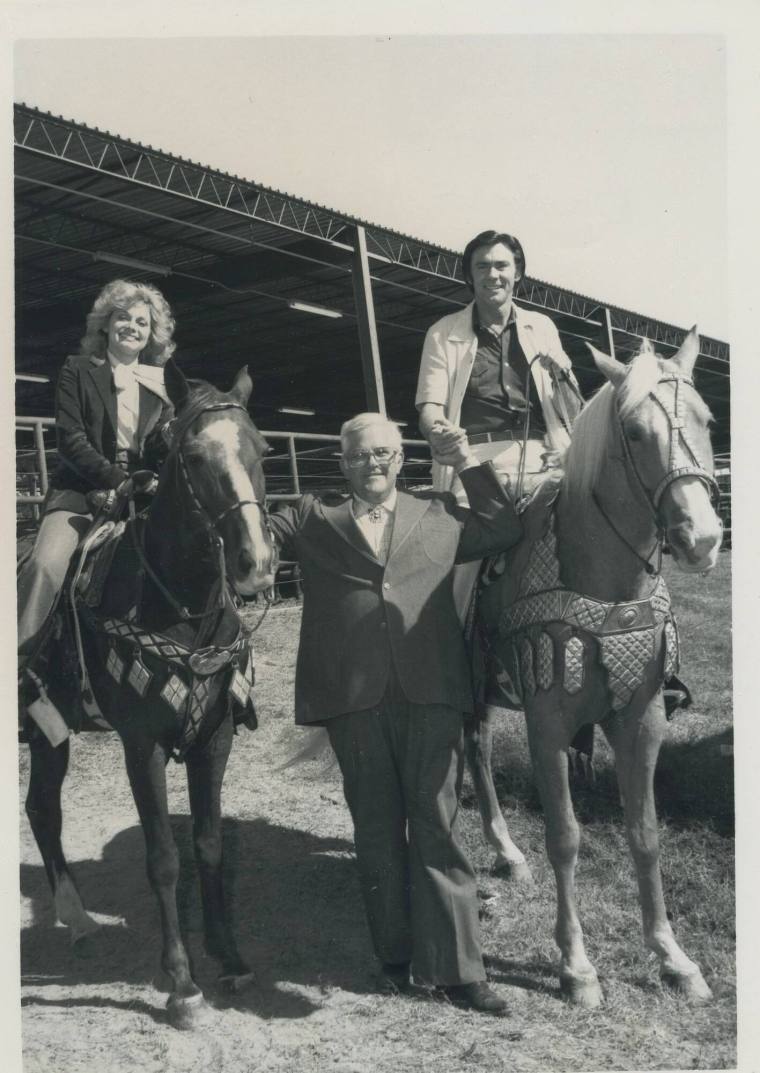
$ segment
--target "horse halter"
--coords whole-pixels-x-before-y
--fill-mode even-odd
[[[695,390],[692,378],[670,371],[659,379],[650,396],[659,406],[667,419],[669,432],[668,469],[652,493],[647,487],[638,470],[618,407],[616,411],[623,449],[628,463],[646,499],[658,528],[662,530],[659,515],[660,504],[668,487],[680,479],[694,475],[706,485],[715,509],[718,505],[721,493],[715,478],[705,469],[686,435],[681,394],[683,384]],[[658,391],[662,384],[674,383],[674,390],[671,403],[670,395]]]
[[[231,402],[221,402],[208,405],[201,405],[192,410],[183,420],[181,425],[174,435],[172,447],[175,451],[179,466],[189,492],[193,506],[211,535],[223,541],[217,527],[225,517],[247,505],[258,506],[266,519],[267,513],[266,503],[258,498],[238,500],[216,514],[212,516],[202,503],[195,488],[182,450],[184,439],[191,425],[200,415],[210,412],[236,409],[248,413],[246,407],[239,403]]]
[[[247,505],[259,506],[265,521],[265,527],[271,538],[272,532],[268,520],[268,512],[265,502],[257,498],[236,501],[215,515],[211,515],[199,498],[182,450],[185,437],[194,421],[203,413],[235,409],[248,413],[246,407],[239,403],[228,401],[204,404],[202,401],[179,419],[175,417],[170,426],[171,443],[169,457],[175,457],[190,498],[192,508],[200,518],[210,543],[217,554],[219,582],[216,610],[224,609],[228,583],[227,579],[224,540],[218,528],[219,524],[225,517]],[[164,596],[184,620],[204,619],[216,608],[209,606],[201,613],[191,614],[168,590],[147,561],[141,549],[140,556],[142,564]]]

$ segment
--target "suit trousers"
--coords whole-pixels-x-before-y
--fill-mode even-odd
[[[354,822],[357,867],[375,953],[383,963],[411,963],[415,981],[431,985],[453,985],[486,979],[480,947],[476,888],[473,870],[457,838],[456,825],[463,772],[463,730],[461,713],[447,706],[411,704],[394,682],[377,708],[345,714],[328,720],[326,726],[342,772],[345,797]]]
[[[63,585],[68,567],[75,550],[91,523],[91,516],[64,510],[56,510],[43,516],[35,543],[28,559],[23,563],[17,581],[18,617],[18,651],[20,664],[34,655],[43,627]]]

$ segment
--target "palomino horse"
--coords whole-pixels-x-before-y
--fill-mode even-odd
[[[699,969],[678,946],[667,917],[662,889],[653,783],[655,767],[666,724],[662,693],[663,678],[677,670],[678,640],[659,560],[664,539],[681,570],[698,575],[714,567],[722,536],[709,435],[710,413],[692,385],[692,372],[700,345],[694,328],[672,360],[661,359],[647,343],[628,367],[592,349],[597,366],[608,381],[586,406],[576,421],[561,480],[542,485],[524,516],[525,536],[520,544],[492,563],[479,597],[479,628],[493,678],[509,681],[525,710],[530,751],[545,817],[547,853],[555,873],[557,892],[556,940],[561,952],[559,973],[562,991],[574,1002],[592,1008],[603,998],[595,969],[587,957],[575,897],[575,873],[580,838],[569,789],[568,748],[581,725],[599,723],[613,749],[629,844],[637,874],[645,942],[659,957],[661,977],[691,999],[704,1000],[711,995]],[[494,831],[502,820],[495,794],[482,793],[491,773],[483,767],[475,781],[487,830]]]
[[[146,518],[132,519],[118,545],[97,606],[80,608],[80,641],[91,691],[103,716],[122,739],[128,775],[145,836],[148,878],[158,899],[163,936],[162,966],[172,980],[167,1007],[172,1024],[190,1028],[202,1013],[205,1000],[193,977],[180,930],[176,900],[179,861],[168,814],[165,767],[171,754],[186,764],[196,858],[200,875],[206,948],[221,964],[221,980],[229,987],[243,986],[252,976],[239,953],[226,914],[223,886],[220,793],[233,735],[234,716],[255,725],[250,696],[253,676],[252,656],[236,610],[237,597],[251,595],[272,586],[275,555],[265,513],[262,459],[268,448],[245,409],[253,386],[244,368],[227,394],[202,381],[188,382],[172,362],[165,367],[166,388],[175,408],[168,456]],[[52,889],[58,918],[70,928],[74,945],[86,949],[97,926],[85,910],[61,848],[61,789],[68,765],[68,740],[54,748],[30,722],[31,773],[26,808]],[[45,674],[53,697],[75,726],[76,693],[55,675],[66,654],[52,645]]]

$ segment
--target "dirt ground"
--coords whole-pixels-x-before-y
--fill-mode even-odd
[[[718,1068],[735,1064],[732,956],[716,922],[689,914],[687,902],[700,902],[699,876],[686,893],[679,888],[677,869],[664,877],[680,935],[695,945],[716,998],[714,1006],[693,1009],[660,987],[651,957],[642,948],[633,880],[607,891],[579,883],[589,941],[607,995],[604,1007],[592,1013],[572,1008],[560,1000],[553,968],[553,881],[543,859],[542,826],[531,796],[508,798],[511,822],[538,880],[534,892],[515,890],[488,875],[488,855],[479,838],[474,810],[465,806],[464,824],[483,893],[483,935],[491,979],[511,1003],[511,1018],[496,1020],[454,1008],[421,991],[414,998],[378,996],[353,859],[350,823],[336,771],[323,755],[281,770],[304,740],[292,727],[292,681],[299,608],[275,608],[257,638],[257,698],[261,727],[237,736],[224,785],[226,879],[240,947],[256,972],[256,984],[235,997],[215,990],[216,964],[204,955],[183,768],[170,766],[170,805],[183,864],[178,902],[198,980],[211,1004],[205,1025],[190,1034],[171,1029],[165,1016],[166,982],[160,974],[158,913],[145,876],[143,842],[115,734],[84,735],[72,742],[72,764],[64,792],[65,842],[86,905],[102,925],[95,957],[74,958],[65,930],[55,922],[45,876],[25,818],[21,813],[22,1007],[25,1073],[122,1073],[170,1071],[230,1073],[357,1073],[556,1070]],[[585,866],[610,876],[629,871],[619,822],[598,818]],[[725,834],[709,832],[708,868],[719,869],[729,914],[732,906],[732,857]],[[663,844],[675,861],[684,851],[677,823]],[[20,788],[25,792],[28,761],[22,753]]]

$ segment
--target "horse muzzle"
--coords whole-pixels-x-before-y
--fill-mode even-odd
[[[245,547],[241,548],[235,557],[235,561],[228,565],[228,575],[231,579],[235,588],[241,596],[250,596],[272,587],[274,584],[277,567],[277,555],[273,546],[269,545],[256,554],[252,548]]]
[[[679,569],[686,573],[704,573],[710,571],[716,565],[718,553],[722,542],[723,531],[720,519],[715,516],[714,524],[705,527],[698,527],[689,522],[682,522],[667,528],[666,535],[668,545]]]

